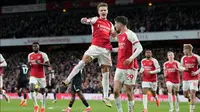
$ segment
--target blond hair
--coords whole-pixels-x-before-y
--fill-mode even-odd
[[[103,2],[102,2],[97,5],[97,9],[99,9],[101,7],[108,7],[108,4]]]
[[[182,46],[186,49],[193,50],[193,46],[190,44],[185,44]]]

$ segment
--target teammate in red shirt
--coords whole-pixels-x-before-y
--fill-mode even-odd
[[[34,102],[34,112],[38,112],[39,108],[36,98],[36,95],[34,91],[36,90],[35,87],[35,86],[37,83],[40,89],[40,91],[43,96],[42,103],[42,107],[40,111],[41,112],[45,112],[45,89],[46,85],[45,72],[44,67],[49,67],[50,65],[50,64],[47,54],[41,51],[39,51],[40,45],[39,47],[39,43],[35,42],[32,45],[33,52],[28,55],[28,65],[30,68],[30,78],[29,82],[30,86],[30,93],[32,98]]]
[[[11,101],[10,100],[8,96],[5,92],[5,90],[3,90],[3,67],[6,67],[7,65],[7,64],[3,56],[2,55],[1,53],[0,56],[0,94],[2,94],[7,102]]]
[[[112,65],[111,56],[111,52],[112,48],[110,40],[111,35],[113,37],[117,36],[116,35],[116,31],[115,33],[114,27],[111,22],[107,20],[108,9],[108,5],[105,3],[101,3],[97,6],[99,17],[87,18],[83,18],[81,19],[81,23],[89,25],[91,25],[92,29],[92,43],[88,50],[85,53],[82,59],[74,68],[71,72],[68,77],[63,83],[66,86],[70,83],[71,79],[81,70],[83,69],[86,64],[90,62],[94,59],[97,58],[100,66],[101,66],[102,78],[103,93],[104,98],[103,101],[106,105],[106,106],[110,107],[112,106],[108,98],[109,88],[109,70]]]
[[[143,49],[135,33],[130,30],[127,28],[128,20],[126,17],[122,16],[119,16],[115,18],[115,26],[117,31],[121,33],[119,34],[118,35],[118,48],[113,48],[113,52],[114,51],[118,52],[117,67],[116,72],[115,70],[114,85],[114,96],[116,105],[118,112],[123,112],[121,103],[120,98],[120,91],[122,87],[122,84],[124,84],[126,89],[126,93],[128,97],[128,112],[133,112],[134,100],[132,97],[133,87],[135,84],[137,77],[138,69],[138,65],[136,57],[141,53]]]
[[[164,71],[164,75],[166,78],[166,83],[168,91],[168,98],[170,106],[170,108],[169,112],[173,112],[174,110],[173,104],[173,100],[172,91],[176,92],[175,93],[175,104],[176,112],[179,112],[179,93],[180,79],[180,75],[179,71],[183,71],[184,69],[180,64],[178,61],[174,60],[174,53],[170,51],[167,53],[168,59],[168,61],[164,63],[163,67]]]
[[[199,56],[195,54],[193,54],[192,49],[193,51],[193,46],[190,44],[184,44],[183,49],[184,55],[181,60],[181,65],[185,67],[185,70],[184,70],[182,78],[183,82],[183,88],[184,96],[189,99],[190,99],[190,112],[194,112],[195,108],[196,91],[198,91],[198,75],[200,72],[200,68],[197,67],[200,65],[200,56]]]
[[[140,74],[144,76],[142,76],[142,80],[143,96],[143,101],[144,111],[142,112],[148,112],[147,105],[148,102],[147,97],[148,90],[150,90],[152,94],[156,101],[157,106],[161,105],[159,104],[159,100],[156,94],[157,86],[157,73],[161,72],[160,71],[160,66],[158,62],[155,58],[152,57],[152,53],[151,50],[146,50],[145,53],[146,58],[144,59],[142,59],[141,64]]]

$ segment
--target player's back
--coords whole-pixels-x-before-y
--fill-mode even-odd
[[[113,49],[112,48],[110,40],[111,31],[115,29],[114,28],[111,22],[110,21],[99,18],[93,18],[96,19],[94,24],[92,26],[92,37],[93,35],[92,41],[92,45],[94,45],[105,48],[109,49]]]
[[[27,80],[28,72],[28,66],[25,64],[21,64],[19,67],[20,71],[19,78],[20,81],[26,81]]]
[[[156,70],[156,68],[154,64],[156,60],[155,58],[147,59],[146,58],[142,60],[141,63],[144,70],[143,77],[143,81],[150,82],[156,82],[157,80],[157,74],[150,74],[147,72],[151,71]]]
[[[170,62],[168,61],[164,63],[164,69],[165,69],[167,74],[166,79],[166,81],[169,81],[173,83],[179,83],[180,78],[179,75],[179,71],[177,70],[179,62],[177,61]]]

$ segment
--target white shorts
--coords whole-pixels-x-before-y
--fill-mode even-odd
[[[147,82],[143,81],[142,84],[142,88],[148,88],[152,90],[153,91],[157,91],[157,82]]]
[[[116,68],[114,79],[114,81],[117,80],[125,84],[126,85],[135,85],[137,77],[138,70],[137,72],[137,70],[129,69],[126,70],[122,69]]]
[[[84,55],[88,55],[89,56],[93,58],[91,59],[96,59],[97,57],[99,65],[107,65],[112,66],[111,55],[111,53],[108,49],[100,47],[93,45],[91,45],[88,50],[84,53]]]
[[[31,75],[29,82],[29,84],[36,84],[34,85],[38,84],[39,88],[45,88],[46,86],[46,79],[44,78],[36,78],[32,76]]]
[[[187,81],[183,81],[183,91],[193,90],[198,91],[198,80],[191,80]]]
[[[169,81],[167,81],[166,84],[168,86],[173,86],[171,87],[177,91],[179,91],[180,84],[178,83],[173,83]]]
[[[3,88],[3,76],[0,76],[0,88]]]

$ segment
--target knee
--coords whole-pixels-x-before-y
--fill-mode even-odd
[[[128,98],[131,98],[132,97],[132,93],[129,91],[127,92],[126,93]]]
[[[118,89],[115,89],[114,92],[114,96],[117,97],[119,96],[120,92]]]
[[[45,92],[45,88],[41,88],[40,91],[41,94],[44,94]]]
[[[109,71],[109,66],[107,65],[101,65],[101,69],[102,73],[110,72]]]

